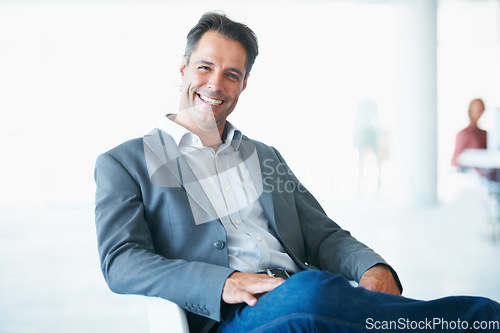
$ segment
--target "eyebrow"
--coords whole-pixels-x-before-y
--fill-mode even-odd
[[[205,60],[200,60],[196,62],[196,65],[204,65],[215,66],[215,64],[209,61]],[[244,77],[243,73],[238,69],[236,68],[229,68],[226,70],[236,72],[238,74],[242,77]]]

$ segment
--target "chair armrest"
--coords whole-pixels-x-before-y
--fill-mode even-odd
[[[164,299],[153,297],[146,297],[147,310],[148,314],[149,328],[149,333],[163,333],[172,332],[189,333],[189,329],[185,311],[176,304],[170,301]]]

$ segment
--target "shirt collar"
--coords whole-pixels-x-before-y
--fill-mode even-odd
[[[201,141],[198,136],[174,121],[176,114],[167,114],[163,119],[159,126],[159,129],[169,134],[174,140],[177,146],[178,146],[186,142],[192,143],[192,142],[197,140],[201,148]],[[225,139],[223,145],[226,146],[232,145],[236,151],[239,147],[241,142],[242,136],[242,132],[233,125],[228,121],[226,121],[225,129],[224,130],[223,135],[225,135]]]
[[[224,141],[226,145],[232,145],[236,151],[239,147],[241,142],[242,136],[242,132],[233,125],[230,122],[226,121],[225,130],[224,128],[223,136],[225,133],[225,139]]]

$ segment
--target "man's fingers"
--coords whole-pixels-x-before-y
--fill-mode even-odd
[[[228,277],[224,286],[222,296],[223,301],[229,304],[245,303],[253,307],[257,302],[255,295],[262,294],[272,290],[285,281],[280,278],[273,278],[263,274],[246,273],[236,272]]]
[[[253,294],[248,293],[244,293],[244,296],[242,301],[250,306],[255,306],[257,303],[257,298],[252,295]]]
[[[245,286],[245,289],[254,294],[264,293],[272,290],[282,284],[285,280],[281,278],[275,278],[262,274],[256,274],[259,278],[255,279],[248,280],[248,282]]]

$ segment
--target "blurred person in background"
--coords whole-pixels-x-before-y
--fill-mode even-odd
[[[454,152],[451,163],[460,170],[464,169],[459,165],[458,159],[464,150],[469,149],[487,149],[487,132],[478,127],[478,122],[485,110],[485,106],[482,99],[475,99],[470,102],[468,113],[470,122],[468,126],[459,132],[456,137],[455,151]],[[484,176],[486,176],[485,171],[477,170]]]

